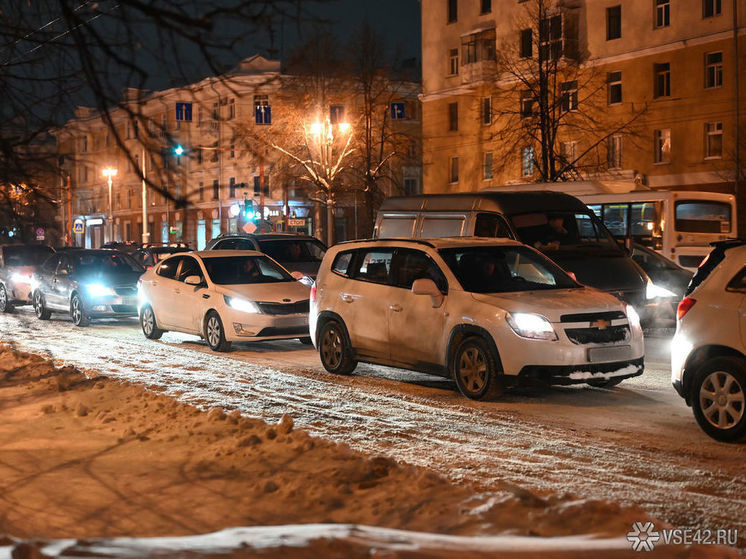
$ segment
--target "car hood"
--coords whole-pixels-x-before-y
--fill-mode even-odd
[[[640,289],[644,289],[647,283],[647,276],[631,258],[624,256],[603,256],[595,257],[586,255],[586,258],[580,258],[575,255],[562,256],[561,252],[546,254],[565,270],[574,274],[578,282],[605,291],[626,291]]]
[[[475,300],[513,313],[517,312],[534,313],[545,316],[552,322],[559,322],[562,315],[595,312],[624,311],[624,304],[612,295],[590,288],[582,288],[580,289],[570,289],[487,294],[471,294]]]
[[[230,285],[218,286],[217,291],[227,296],[240,297],[248,300],[266,302],[282,302],[289,303],[308,300],[310,297],[310,288],[297,281],[288,282]]]
[[[108,286],[136,286],[138,280],[142,274],[137,272],[129,272],[125,273],[119,273],[109,274],[105,273],[79,274],[74,274],[73,278],[78,284],[99,283]]]

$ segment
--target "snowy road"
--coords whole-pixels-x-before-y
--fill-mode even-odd
[[[710,440],[698,429],[691,412],[671,387],[666,353],[668,337],[648,338],[646,373],[611,390],[572,387],[510,393],[497,403],[470,402],[459,395],[449,380],[374,366],[360,366],[352,377],[337,377],[324,373],[315,351],[295,341],[236,345],[230,354],[216,354],[194,337],[168,333],[158,343],[144,339],[135,320],[100,322],[84,330],[75,329],[67,319],[53,317],[50,322],[39,322],[27,308],[10,315],[0,315],[2,338],[27,351],[41,352],[79,367],[162,388],[188,402],[206,406],[218,406],[277,421],[285,412],[314,434],[349,444],[354,448],[433,468],[452,479],[494,490],[513,484],[533,490],[638,504],[657,517],[679,528],[738,529],[741,549],[746,535],[746,445],[726,445]]]

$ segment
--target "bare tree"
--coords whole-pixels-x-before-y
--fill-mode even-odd
[[[618,118],[611,117],[607,108],[609,100],[607,96],[608,77],[595,67],[579,38],[579,8],[553,0],[531,0],[522,5],[522,11],[512,27],[519,33],[507,37],[498,49],[497,66],[499,73],[496,102],[487,109],[496,117],[495,133],[506,156],[496,157],[498,170],[505,171],[520,153],[523,177],[534,177],[541,182],[577,180],[586,174],[607,169],[614,154],[606,149],[606,142],[613,136],[635,137],[637,120],[644,114],[646,107],[632,105]],[[599,156],[600,151],[607,151],[607,157]]]

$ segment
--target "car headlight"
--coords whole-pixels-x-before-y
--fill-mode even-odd
[[[626,305],[626,313],[630,326],[637,328],[641,327],[640,319],[639,315],[632,305]]]
[[[664,298],[677,297],[675,293],[668,289],[664,287],[655,284],[651,281],[648,281],[646,288],[646,299]]]
[[[261,311],[256,303],[248,300],[235,297],[224,296],[225,303],[230,307],[236,310],[249,313],[261,313]]]
[[[544,317],[538,314],[522,313],[506,313],[506,320],[513,331],[518,335],[524,338],[546,340],[556,340],[557,336],[550,322]]]
[[[109,296],[115,296],[116,292],[112,288],[102,284],[98,283],[93,283],[91,284],[87,284],[85,287],[88,294],[94,297]]]

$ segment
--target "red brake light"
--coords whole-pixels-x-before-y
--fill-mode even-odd
[[[677,320],[681,320],[689,310],[693,307],[696,302],[696,300],[688,297],[684,297],[678,305],[677,310]]]
[[[316,300],[316,286],[315,284],[311,286],[310,293],[310,301],[315,302]]]

